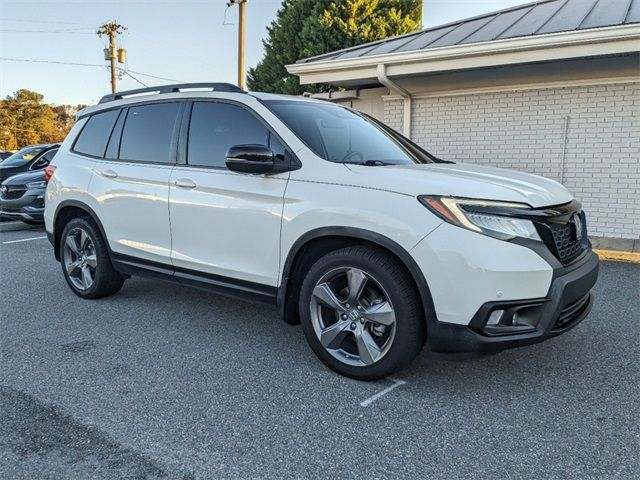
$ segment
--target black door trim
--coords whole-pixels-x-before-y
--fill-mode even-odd
[[[132,256],[111,252],[112,262],[116,270],[123,274],[147,276],[176,281],[179,283],[211,291],[243,300],[256,301],[276,306],[277,288],[272,286],[194,270],[142,259]]]

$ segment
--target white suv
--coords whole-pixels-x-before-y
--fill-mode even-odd
[[[49,169],[45,216],[47,232],[70,288],[80,297],[91,299],[115,294],[130,275],[150,275],[275,305],[286,323],[300,323],[313,352],[330,368],[349,377],[368,380],[384,377],[410,362],[426,343],[437,352],[491,351],[538,342],[571,329],[589,313],[593,301],[591,292],[598,275],[598,261],[589,244],[582,207],[561,184],[531,174],[442,161],[380,122],[342,106],[310,99],[245,92],[229,84],[188,84],[137,90],[105,96],[98,105],[83,110]]]

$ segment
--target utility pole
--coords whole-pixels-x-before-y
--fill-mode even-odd
[[[108,36],[109,40],[109,46],[104,51],[105,55],[105,59],[110,61],[111,85],[112,94],[117,91],[117,67],[116,62],[125,63],[126,59],[126,52],[124,48],[117,49],[116,36],[127,30],[127,27],[119,24],[114,20],[101,26],[97,32],[97,35],[101,38],[104,36]]]
[[[238,42],[238,62],[237,83],[239,88],[244,89],[245,87],[245,68],[244,64],[245,48],[245,11],[248,0],[230,0],[227,5],[230,6],[234,4],[237,4],[239,8]]]

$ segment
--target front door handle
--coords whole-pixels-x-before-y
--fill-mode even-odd
[[[192,189],[196,187],[196,184],[191,180],[186,178],[182,178],[177,180],[173,183],[179,188]]]
[[[118,177],[118,173],[113,170],[109,169],[106,170],[97,172],[101,175],[108,178],[114,178]]]

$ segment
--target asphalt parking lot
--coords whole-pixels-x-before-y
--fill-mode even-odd
[[[364,383],[344,378],[327,370],[306,346],[301,329],[281,323],[272,309],[154,280],[132,278],[115,297],[96,301],[79,300],[67,287],[42,228],[7,222],[0,224],[1,314],[0,479],[284,478],[592,478],[637,478],[640,473],[640,370],[639,365],[640,313],[640,264],[602,263],[595,308],[585,322],[569,333],[542,344],[484,357],[452,359],[423,352],[415,363],[392,380]]]

